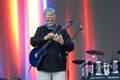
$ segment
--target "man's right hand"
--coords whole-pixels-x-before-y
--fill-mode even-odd
[[[46,40],[50,39],[54,37],[54,33],[48,33],[44,38],[44,40]]]

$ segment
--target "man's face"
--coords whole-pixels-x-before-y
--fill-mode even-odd
[[[56,19],[56,15],[54,14],[45,14],[44,17],[47,25],[49,26],[53,26],[55,23]]]

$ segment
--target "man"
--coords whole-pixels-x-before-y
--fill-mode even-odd
[[[57,31],[59,31],[62,27],[62,26],[58,24],[56,24],[56,12],[55,10],[51,8],[47,8],[44,12],[44,17],[46,24],[37,28],[37,30],[33,38],[32,36],[30,41],[32,46],[35,47],[40,47],[42,46],[49,41],[51,41],[51,43],[47,46],[45,50],[46,50],[47,54],[44,56],[43,56],[42,60],[38,66],[37,68],[38,72],[38,80],[65,80],[66,72],[65,73],[66,69],[66,52],[69,52],[73,50],[74,49],[74,45],[73,42],[71,42],[70,36],[68,34],[66,30],[62,29],[58,35]]]

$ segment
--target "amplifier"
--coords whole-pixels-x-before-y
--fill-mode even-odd
[[[106,76],[102,75],[98,76],[91,76],[90,75],[89,80],[106,80],[108,78]]]
[[[111,74],[107,76],[107,80],[120,80],[120,74]]]
[[[107,76],[103,75],[97,76],[87,76],[89,77],[84,76],[83,75],[82,80],[120,80],[120,74],[111,74]]]
[[[93,76],[85,77],[87,76],[82,77],[82,80],[107,80],[107,77],[103,75],[104,76]]]

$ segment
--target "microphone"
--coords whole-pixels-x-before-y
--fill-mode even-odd
[[[80,28],[79,29],[75,34],[72,39],[73,41],[81,30],[84,35],[84,31],[82,26],[79,22],[80,26],[79,25]]]
[[[73,23],[72,19],[71,21],[70,19],[69,23]]]
[[[79,25],[81,32],[82,30],[83,35],[84,34],[84,30],[81,24],[80,23],[80,27]]]

